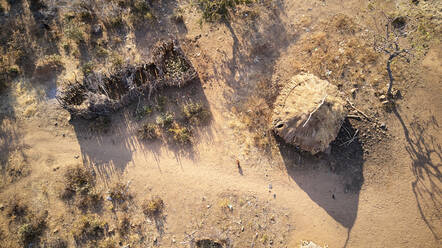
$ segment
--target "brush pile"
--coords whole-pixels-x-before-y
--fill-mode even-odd
[[[182,51],[174,40],[159,42],[153,49],[151,58],[148,63],[137,65],[127,65],[117,69],[108,74],[93,72],[83,79],[83,82],[68,82],[66,86],[57,94],[57,99],[63,108],[67,109],[71,114],[72,117],[79,117],[87,119],[92,119],[102,115],[106,115],[128,105],[143,95],[150,97],[153,92],[166,87],[180,87],[188,83],[197,78],[197,74],[190,62],[184,55]]]

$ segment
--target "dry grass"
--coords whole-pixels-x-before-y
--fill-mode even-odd
[[[162,213],[164,209],[164,203],[162,199],[158,196],[157,196],[145,201],[142,205],[142,209],[144,214],[149,217],[157,217],[162,214]]]

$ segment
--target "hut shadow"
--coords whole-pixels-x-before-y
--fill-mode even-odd
[[[411,169],[416,179],[411,184],[413,192],[415,196],[418,209],[423,221],[424,221],[436,240],[440,240],[442,234],[440,209],[442,205],[442,176],[440,169],[442,166],[442,148],[436,137],[430,133],[438,132],[440,128],[436,119],[433,115],[428,121],[421,122],[415,119],[407,126],[401,116],[396,107],[394,107],[393,112],[403,128],[405,138],[407,143],[405,147],[412,161]]]
[[[331,145],[331,153],[327,155],[325,153],[314,155],[301,151],[297,148],[291,145],[286,144],[283,140],[275,135],[279,150],[286,168],[288,174],[296,183],[300,188],[306,192],[311,199],[328,213],[332,218],[343,226],[348,229],[347,243],[349,239],[349,235],[357,217],[360,190],[364,180],[363,175],[363,148],[357,137],[357,133],[348,120],[346,120],[341,128],[337,138]]]

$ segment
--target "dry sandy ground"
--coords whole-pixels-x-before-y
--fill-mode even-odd
[[[260,81],[283,81],[292,71],[285,66],[298,50],[292,46],[316,24],[337,13],[343,13],[358,20],[365,18],[360,6],[366,1],[283,1],[279,13],[263,14],[254,31],[238,25],[198,26],[196,13],[187,15],[186,22],[187,31],[181,37],[191,39],[202,34],[196,42],[183,42],[185,50],[200,75],[202,85],[190,85],[182,91],[192,93],[211,108],[212,120],[210,125],[197,129],[193,148],[184,150],[157,143],[145,143],[136,138],[137,124],[128,111],[114,115],[110,133],[99,135],[90,133],[82,122],[69,122],[69,114],[60,108],[54,98],[41,102],[37,116],[2,124],[13,135],[8,144],[20,149],[24,157],[15,156],[29,164],[31,174],[2,188],[0,195],[3,204],[16,192],[35,209],[49,208],[48,237],[58,232],[66,236],[76,213],[57,197],[63,186],[63,173],[66,167],[80,164],[95,171],[100,189],[105,192],[114,181],[130,182],[130,190],[134,196],[134,206],[146,196],[159,195],[166,204],[164,219],[154,228],[136,209],[128,208],[134,223],[144,223],[148,234],[143,244],[165,247],[188,247],[192,238],[229,239],[233,247],[298,247],[302,239],[334,247],[440,247],[442,234],[441,197],[441,148],[442,84],[441,45],[433,45],[415,69],[419,81],[406,88],[406,82],[397,80],[406,93],[393,112],[387,113],[380,107],[376,110],[382,113],[377,117],[387,126],[386,137],[368,144],[361,160],[347,160],[358,165],[343,165],[362,170],[353,173],[344,168],[342,173],[334,171],[327,157],[303,158],[289,153],[283,148],[272,150],[272,155],[262,152],[247,137],[252,131],[246,127],[241,116],[244,104],[255,94]],[[372,112],[372,105],[379,105],[375,96],[371,95],[371,100],[365,102],[363,95],[355,100],[362,110]],[[362,185],[360,189],[348,189],[349,175],[357,176]],[[234,210],[222,209],[227,202]],[[243,34],[253,32],[249,41]],[[240,172],[237,167],[237,159],[242,167]],[[334,166],[340,168],[339,159]]]

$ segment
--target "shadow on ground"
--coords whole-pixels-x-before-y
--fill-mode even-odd
[[[441,212],[442,204],[442,176],[440,169],[442,166],[442,149],[438,140],[431,133],[440,131],[440,127],[434,115],[427,121],[421,122],[415,118],[407,127],[397,108],[393,108],[393,112],[403,128],[404,134],[407,144],[406,149],[412,161],[411,168],[416,180],[411,184],[416,200],[418,209],[422,218],[432,233],[435,239],[439,241],[442,236],[441,220],[442,218]]]
[[[301,151],[295,147],[287,144],[280,138],[276,137],[277,143],[287,171],[291,178],[308,194],[311,199],[326,211],[329,215],[343,226],[347,228],[349,235],[357,216],[360,190],[364,181],[363,174],[363,148],[357,137],[356,131],[347,119],[341,128],[336,140],[331,145],[331,152],[329,155],[325,154],[318,154],[313,156],[308,153]]]
[[[199,158],[197,152],[193,149],[195,144],[203,137],[211,139],[211,132],[207,125],[200,126],[196,125],[188,125],[192,133],[192,143],[183,145],[179,145],[172,140],[164,137],[154,140],[141,140],[137,135],[138,130],[144,123],[155,123],[155,117],[163,113],[169,112],[174,113],[176,122],[185,123],[184,117],[182,115],[182,109],[185,103],[192,102],[196,102],[201,103],[208,108],[208,103],[199,79],[196,79],[181,88],[169,88],[161,90],[149,98],[148,96],[140,96],[139,101],[121,110],[106,117],[100,117],[94,120],[74,119],[71,122],[79,143],[84,165],[94,170],[98,175],[102,179],[106,182],[110,177],[121,175],[125,170],[128,165],[134,161],[134,153],[137,152],[144,155],[146,166],[155,164],[161,172],[161,169],[159,165],[162,152],[172,152],[179,165],[181,159],[185,158],[194,160]],[[159,96],[168,100],[161,112],[156,110],[149,116],[138,120],[136,114],[136,109],[141,106],[155,106]]]

